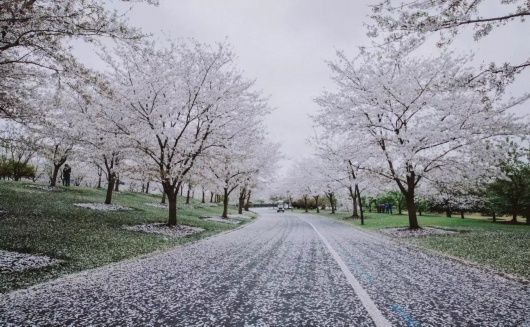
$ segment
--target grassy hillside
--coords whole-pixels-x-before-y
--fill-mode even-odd
[[[0,292],[26,286],[69,273],[96,267],[159,250],[162,250],[238,227],[234,225],[207,221],[198,217],[220,215],[222,207],[204,207],[195,200],[191,206],[185,206],[179,198],[179,223],[204,228],[205,232],[182,238],[172,238],[124,230],[121,226],[167,221],[167,209],[146,205],[150,203],[155,204],[160,202],[160,196],[125,192],[116,193],[113,198],[113,203],[129,207],[133,209],[129,211],[103,212],[75,207],[74,203],[104,202],[105,191],[78,187],[62,188],[52,192],[37,188],[31,183],[18,183],[1,181],[0,186],[0,219],[0,250],[5,250],[44,255],[63,260],[61,264],[47,268],[30,270],[16,273],[0,271]]]
[[[458,231],[458,234],[448,235],[436,235],[403,239],[407,242],[494,268],[499,271],[524,277],[530,280],[530,226],[522,224],[516,225],[508,224],[504,221],[494,223],[483,217],[475,216],[462,219],[457,214],[451,218],[438,215],[425,215],[418,218],[420,226],[440,228]],[[355,226],[373,230],[392,227],[408,227],[408,219],[406,215],[394,215],[371,213],[366,213],[365,225],[361,226],[359,219],[354,220],[349,217],[352,213],[339,213],[332,215],[327,211],[323,211],[322,215],[345,221]]]

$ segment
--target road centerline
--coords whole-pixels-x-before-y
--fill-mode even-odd
[[[330,253],[333,258],[339,266],[343,273],[346,279],[355,292],[359,298],[361,302],[369,314],[376,326],[381,327],[392,326],[390,322],[386,319],[356,278],[349,269],[345,263],[339,255],[327,240],[312,223],[308,222],[303,219],[301,220],[310,225],[319,237]]]

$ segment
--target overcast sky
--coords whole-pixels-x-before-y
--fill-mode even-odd
[[[160,0],[160,6],[156,7],[142,4],[113,4],[121,13],[129,9],[129,22],[160,39],[191,37],[203,42],[223,41],[226,37],[239,57],[239,64],[248,78],[255,78],[257,88],[270,97],[270,105],[276,110],[266,119],[271,139],[281,143],[281,150],[288,159],[306,155],[311,149],[306,140],[312,133],[312,124],[309,115],[314,114],[318,108],[312,100],[324,90],[333,88],[325,61],[334,59],[336,49],[344,50],[353,56],[357,47],[368,44],[363,25],[370,11],[369,6],[380,0],[278,0],[274,1],[242,0]],[[522,61],[530,55],[530,24],[516,22],[501,28],[477,44],[469,34],[461,36],[453,46],[460,51],[476,50],[478,62],[503,61],[507,60]],[[528,90],[530,75],[527,71],[518,81],[513,90],[518,93]],[[518,113],[530,113],[529,104],[518,109]],[[435,53],[436,49],[428,48],[421,50],[427,55]],[[500,8],[493,5],[487,11],[498,12]]]

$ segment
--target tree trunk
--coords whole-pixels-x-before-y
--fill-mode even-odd
[[[98,170],[98,178],[97,189],[101,189],[102,187],[102,172],[99,172]]]
[[[176,226],[177,224],[177,195],[175,191],[170,191],[168,195],[167,194],[168,202],[168,226]]]
[[[420,227],[418,223],[416,210],[415,199],[415,186],[416,180],[414,172],[412,170],[407,177],[407,188],[406,192],[402,192],[405,197],[408,214],[409,224],[409,229],[419,229]]]
[[[517,223],[517,212],[514,211],[512,214],[512,218],[511,222],[513,223]]]
[[[167,226],[176,226],[178,221],[177,220],[177,201],[179,189],[182,189],[182,185],[178,183],[176,189],[169,179],[165,179],[167,180],[162,181],[163,193],[162,201],[165,202],[166,196],[168,203],[168,217]]]
[[[51,178],[50,181],[50,185],[51,187],[55,187],[56,186],[57,178],[60,168],[60,165],[58,165],[54,164],[54,165]]]
[[[188,204],[190,203],[190,199],[191,191],[190,187],[188,186],[186,197],[186,199],[185,203]]]
[[[318,196],[314,196],[315,201],[316,205],[316,212],[319,213],[320,213],[319,204],[319,196],[317,195]]]
[[[203,189],[202,194],[202,198],[201,203],[205,203],[205,192]]]
[[[212,192],[210,192],[210,203],[213,203],[214,197],[214,193]]]
[[[352,218],[354,218],[354,219],[359,217],[358,212],[357,204],[357,200],[356,189],[354,190],[350,185],[349,189],[350,193],[350,196],[352,200]],[[356,183],[356,187],[357,189],[357,185]]]
[[[223,212],[222,217],[224,218],[228,218],[228,205],[229,199],[228,192],[228,188],[224,188],[223,208]]]
[[[111,173],[109,176],[108,182],[106,195],[105,204],[111,204],[112,200],[112,196],[114,188],[114,185],[116,181],[116,177],[114,173]]]
[[[335,214],[336,213],[336,209],[334,203],[334,195],[331,191],[330,193],[327,193],[327,196],[329,200],[331,209],[331,214]]]
[[[163,189],[162,194],[161,204],[166,204],[166,193]]]
[[[305,211],[307,214],[308,210],[307,196],[304,196],[304,201]]]
[[[242,214],[243,213],[243,209],[245,202],[246,194],[246,190],[243,188],[240,192],[238,202],[238,214]]]
[[[465,218],[464,213],[464,212],[462,209],[460,212],[461,219],[464,219]]]
[[[416,229],[420,228],[418,222],[416,214],[416,210],[414,198],[414,187],[409,187],[409,188],[406,194],[405,193],[405,198],[407,207],[409,223],[409,228],[412,229]]]
[[[447,218],[451,218],[452,216],[452,212],[450,208],[447,208],[446,211],[446,216]]]
[[[148,180],[145,187],[145,193],[148,194],[149,194],[150,183]]]
[[[357,183],[355,186],[355,191],[358,203],[359,203],[359,209],[360,213],[361,225],[364,225],[364,215],[361,203],[361,198],[360,191]]]
[[[493,212],[492,217],[492,222],[496,222],[496,214],[497,213]]]
[[[249,211],[250,201],[252,191],[250,190],[248,190],[245,203],[244,208],[245,211]]]
[[[115,186],[114,190],[115,192],[119,192],[119,187],[120,181],[119,177],[116,177],[115,179],[114,188]]]

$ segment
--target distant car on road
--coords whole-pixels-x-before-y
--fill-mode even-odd
[[[281,212],[285,212],[285,205],[283,201],[279,201],[277,202],[277,206],[276,208],[278,213]]]

